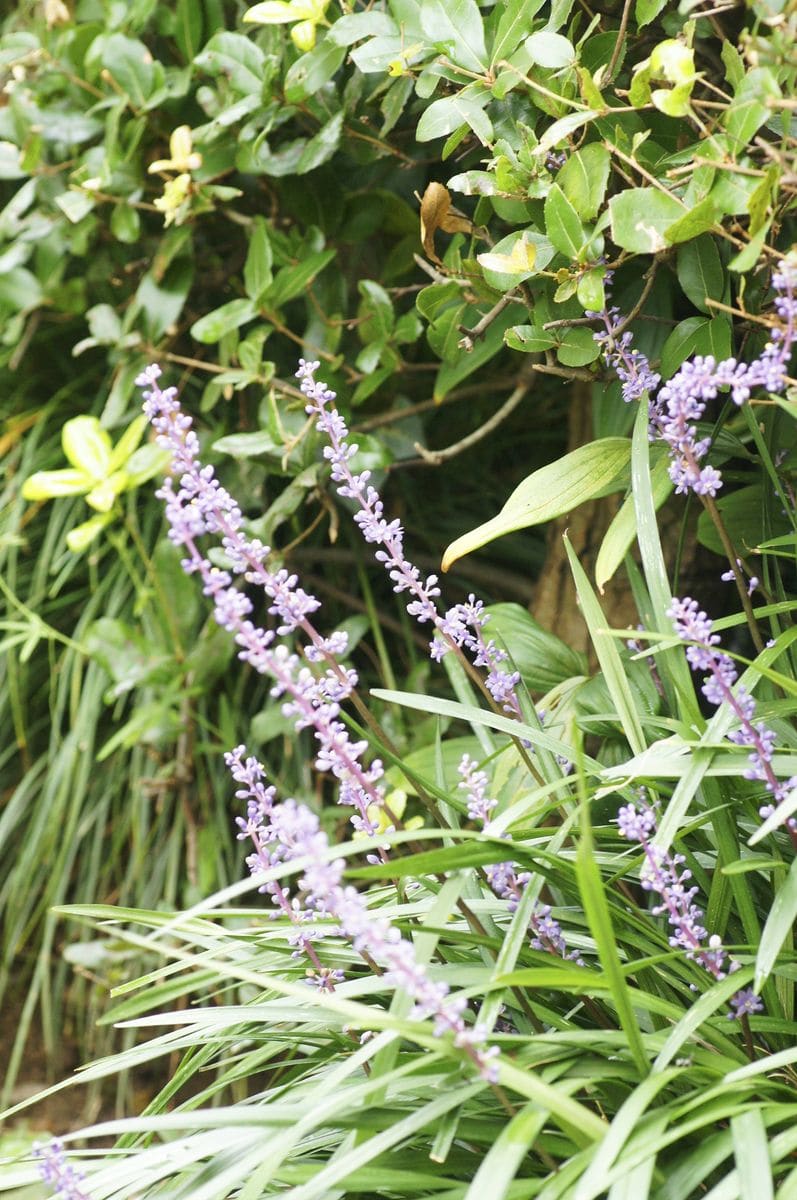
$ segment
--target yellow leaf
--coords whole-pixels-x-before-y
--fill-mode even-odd
[[[305,20],[296,24],[291,31],[291,39],[299,51],[306,52],[312,50],[315,45],[316,39],[316,24],[311,20]]]
[[[37,472],[24,481],[21,493],[24,500],[37,501],[84,493],[90,489],[93,481],[82,471],[75,469]]]
[[[139,445],[149,424],[146,416],[142,413],[130,424],[114,447],[108,465],[109,473],[122,468]]]
[[[104,527],[108,525],[112,519],[111,514],[99,514],[72,529],[66,536],[67,547],[74,553],[81,553],[94,541]]]
[[[243,17],[243,21],[251,23],[272,24],[289,23],[298,19],[292,11],[291,6],[283,0],[265,0],[265,2],[257,4],[247,10]]]
[[[86,501],[89,506],[103,513],[108,513],[113,506],[118,495],[126,489],[128,482],[128,474],[124,471],[117,471],[99,483],[86,495]]]
[[[66,422],[62,430],[62,444],[65,456],[70,463],[95,481],[103,479],[107,472],[111,454],[111,439],[96,417],[89,416],[80,416]]]
[[[153,173],[165,171],[186,172],[197,169],[202,166],[202,154],[193,151],[192,132],[188,125],[182,125],[175,129],[170,138],[170,158],[153,162],[148,166],[148,173]]]
[[[521,237],[515,243],[509,255],[489,252],[477,255],[477,260],[484,269],[509,275],[524,275],[534,268],[536,257],[536,244],[528,243]]]

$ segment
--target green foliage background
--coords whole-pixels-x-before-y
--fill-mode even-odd
[[[718,995],[695,1016],[695,967],[668,956],[667,938],[645,914],[622,907],[633,865],[609,824],[618,800],[595,784],[658,737],[710,740],[683,669],[667,663],[672,690],[663,702],[644,666],[609,642],[589,583],[580,580],[582,611],[590,627],[597,663],[542,629],[530,617],[531,585],[544,568],[546,523],[607,490],[619,495],[627,486],[634,412],[603,367],[587,313],[604,306],[607,269],[613,300],[665,380],[693,354],[753,357],[772,323],[768,278],[778,258],[792,247],[794,201],[795,14],[787,4],[708,9],[648,0],[595,10],[563,0],[382,0],[372,5],[317,6],[315,28],[291,38],[291,21],[245,21],[246,6],[217,0],[21,4],[5,20],[0,40],[0,581],[6,607],[0,665],[0,994],[23,1007],[8,1062],[7,1094],[19,1076],[27,1038],[40,1027],[51,1056],[69,1022],[86,1055],[111,1044],[93,1025],[109,988],[158,961],[160,915],[198,902],[240,875],[222,750],[244,740],[263,757],[281,793],[325,799],[311,770],[310,738],[297,739],[264,685],[237,670],[230,640],[211,621],[164,537],[160,505],[150,485],[119,491],[110,522],[81,555],[66,548],[66,533],[90,515],[82,496],[26,504],[22,483],[35,472],[62,467],[61,431],[77,415],[95,415],[116,440],[136,415],[133,379],[156,359],[196,416],[204,451],[235,494],[256,532],[348,623],[358,670],[382,691],[375,704],[402,759],[443,792],[455,788],[454,753],[468,746],[495,753],[504,745],[477,709],[445,709],[449,689],[329,491],[317,434],[308,426],[293,375],[298,355],[320,360],[391,509],[401,516],[413,558],[435,570],[447,546],[486,548],[457,564],[448,591],[451,601],[476,589],[489,602],[530,694],[551,710],[552,737],[586,740],[597,851],[593,874],[570,838],[578,828],[576,791],[560,832],[545,822],[562,818],[554,790],[540,810],[519,781],[517,761],[498,755],[497,779],[507,803],[526,797],[511,832],[524,843],[580,945],[596,948],[601,968],[587,984],[536,959],[490,912],[483,943],[457,921],[452,894],[427,882],[416,909],[383,878],[373,899],[407,928],[428,926],[450,976],[477,990],[486,984],[477,964],[499,961],[487,988],[535,987],[533,1008],[555,1043],[508,1034],[524,1102],[508,1122],[500,1103],[422,1041],[400,1007],[359,1014],[359,1028],[380,1028],[411,1040],[377,1058],[375,1083],[351,1074],[351,1109],[371,1113],[352,1130],[338,1112],[319,1108],[311,1083],[316,1068],[332,1088],[345,1014],[329,1015],[316,1047],[313,1008],[297,1019],[297,1035],[249,1042],[240,1008],[222,1018],[246,1049],[230,1059],[209,1037],[169,1037],[188,1052],[174,1082],[151,1108],[155,1117],[211,1061],[217,1074],[187,1109],[262,1085],[266,1127],[298,1121],[307,1136],[272,1165],[279,1186],[297,1196],[363,1194],[475,1197],[489,1173],[496,1196],[604,1194],[605,1172],[617,1161],[610,1196],[761,1196],[762,1163],[773,1157],[786,1197],[797,1193],[791,1155],[793,998],[789,933],[796,902],[785,842],[762,864],[742,866],[755,822],[753,791],[719,770],[681,786],[681,818],[694,800],[690,864],[707,900],[708,922],[752,962],[765,927],[768,1015],[753,1025],[781,1067],[750,1069],[718,1010]],[[695,503],[678,510],[679,538],[712,558],[712,579],[726,567],[721,553],[763,549],[767,636],[783,639],[778,671],[793,678],[793,402],[721,412],[711,427],[727,486],[717,506],[730,542]],[[178,989],[163,978],[114,1014],[120,1019],[237,981],[236,1003],[262,999],[252,974],[282,971],[283,953],[251,957],[234,921],[206,933],[207,967],[192,963]],[[628,590],[650,629],[663,629],[650,562],[677,592],[678,570],[655,539],[620,567],[636,529],[611,528],[598,565],[599,583],[627,570]],[[192,1165],[170,1195],[260,1195],[249,1170],[263,1170],[263,1147],[242,1137],[237,1167],[222,1137],[203,1193]],[[785,752],[794,751],[792,689],[764,681],[756,692]],[[572,492],[573,406],[590,404],[584,485]],[[134,936],[96,934],[106,903],[145,911]],[[642,1035],[616,972],[638,960],[646,1001]],[[479,892],[466,842],[440,851],[451,879]],[[270,998],[266,1023],[283,1030],[290,997]],[[407,1169],[395,1145],[420,1145],[429,1167]],[[589,1119],[608,1113],[617,1136],[607,1150]],[[664,1178],[655,1157],[680,1145],[677,1167]],[[52,908],[80,903],[83,933]],[[658,1056],[653,1074],[637,1083],[640,1054]],[[127,1050],[113,1070],[142,1063],[150,1052]],[[118,1178],[119,1195],[134,1194],[137,1167]],[[612,443],[621,465],[598,480]],[[407,1125],[394,1138],[391,1094]],[[343,833],[339,813],[323,810],[330,831]],[[452,680],[460,704],[473,702],[461,680]]]

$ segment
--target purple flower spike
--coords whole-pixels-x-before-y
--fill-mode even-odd
[[[713,623],[692,598],[673,599],[667,614],[671,619],[676,633],[682,640],[691,643],[685,653],[693,670],[707,671],[702,687],[703,694],[714,705],[726,704],[739,720],[739,728],[727,735],[734,744],[749,749],[748,766],[744,773],[745,778],[762,782],[776,804],[768,803],[758,810],[762,819],[767,819],[775,810],[775,806],[797,787],[797,776],[781,781],[776,777],[772,765],[776,736],[762,721],[754,721],[755,701],[742,685],[735,687],[738,672],[730,657],[718,649],[720,638],[713,631]],[[797,837],[797,818],[789,817],[785,823],[793,838]]]
[[[371,471],[353,472],[351,462],[358,449],[357,444],[348,442],[349,432],[341,413],[332,405],[337,394],[314,377],[320,363],[301,359],[296,375],[307,399],[306,410],[329,441],[323,453],[332,465],[331,475],[341,496],[355,501],[360,509],[353,517],[367,542],[381,547],[374,556],[387,570],[396,594],[409,593],[407,612],[421,624],[431,623],[438,633],[429,646],[431,657],[438,662],[452,649],[469,651],[475,665],[487,671],[485,685],[496,704],[510,714],[520,717],[521,709],[516,692],[520,673],[506,671],[501,665],[509,657],[490,639],[484,639],[483,630],[489,619],[481,602],[471,595],[467,603],[456,605],[442,615],[438,608],[439,588],[437,575],[423,576],[407,558],[404,549],[404,532],[399,520],[386,520],[382,500],[370,481]]]
[[[458,769],[461,779],[459,786],[467,796],[469,818],[483,825],[485,832],[490,833],[490,815],[497,804],[496,800],[487,798],[487,774],[479,769],[466,753],[460,761]],[[532,948],[585,965],[577,950],[568,951],[560,925],[552,916],[549,905],[536,905],[529,919]],[[509,861],[486,865],[484,872],[495,895],[508,901],[509,912],[515,912],[531,877],[528,872],[518,872],[515,864]]]
[[[487,1031],[465,1022],[466,998],[450,994],[446,983],[433,981],[416,958],[414,948],[389,921],[374,914],[356,889],[343,883],[344,859],[330,857],[330,844],[314,812],[291,798],[274,805],[273,788],[263,789],[264,768],[252,757],[244,758],[245,748],[240,746],[225,757],[235,781],[244,785],[235,795],[248,801],[247,819],[238,818],[240,836],[250,836],[256,851],[247,860],[253,878],[281,862],[302,861],[304,867],[297,884],[302,898],[291,897],[283,884],[267,883],[260,889],[270,894],[279,910],[297,924],[296,945],[314,963],[307,980],[320,990],[331,991],[342,978],[342,972],[321,965],[312,942],[323,936],[341,936],[372,966],[376,964],[385,974],[386,982],[407,992],[416,1004],[412,1015],[420,1019],[433,1017],[435,1036],[452,1035],[455,1046],[462,1048],[485,1080],[497,1081],[496,1047],[486,1046]]]
[[[160,368],[151,365],[136,380],[144,390],[144,410],[158,434],[158,442],[171,450],[174,479],[168,476],[158,494],[165,502],[171,540],[187,552],[182,564],[187,573],[199,574],[205,594],[212,600],[215,621],[232,634],[239,648],[239,658],[274,680],[272,695],[285,698],[283,712],[294,719],[297,729],[313,728],[318,745],[316,765],[339,780],[339,802],[354,809],[351,821],[356,831],[371,835],[376,827],[368,813],[383,805],[382,764],[376,759],[368,768],[361,762],[367,744],[352,741],[340,717],[340,704],[350,695],[357,683],[356,673],[341,666],[336,656],[346,650],[346,638],[341,632],[323,639],[307,618],[320,607],[320,602],[300,588],[297,577],[283,569],[273,572],[266,564],[270,548],[244,535],[241,509],[215,478],[212,467],[200,464],[199,442],[189,417],[181,411],[174,388],[159,388]],[[308,660],[328,663],[324,674],[314,673],[284,646],[275,644],[276,633],[252,621],[253,603],[246,594],[234,587],[231,572],[214,567],[196,545],[199,537],[209,534],[218,536],[234,572],[248,583],[260,585],[270,602],[268,612],[279,622],[277,632],[281,636],[299,630],[309,638]]]
[[[608,365],[613,367],[622,385],[622,394],[626,401],[639,401],[646,392],[649,397],[651,438],[667,443],[671,457],[670,475],[678,493],[694,493],[714,498],[723,484],[719,470],[702,462],[711,446],[710,438],[698,438],[696,423],[703,417],[707,405],[722,392],[729,392],[733,402],[739,406],[748,401],[755,390],[760,389],[776,394],[784,391],[787,383],[787,369],[797,335],[797,263],[790,258],[782,260],[772,278],[772,286],[776,293],[774,307],[783,325],[773,330],[770,341],[759,357],[749,364],[730,358],[717,362],[713,356],[697,356],[683,363],[679,370],[656,392],[661,377],[652,371],[646,357],[633,347],[631,333],[622,331],[620,311],[615,307],[587,315],[601,319],[605,328],[595,335]]]
[[[54,1190],[54,1195],[60,1200],[91,1200],[89,1193],[84,1189],[85,1176],[80,1170],[70,1164],[66,1158],[63,1141],[54,1138],[47,1146],[35,1146],[34,1152],[37,1159],[39,1172],[44,1182]]]
[[[620,836],[639,844],[645,853],[640,878],[642,889],[657,893],[662,901],[651,909],[654,915],[665,915],[671,928],[670,945],[685,951],[687,957],[700,965],[716,980],[722,980],[740,966],[729,957],[718,934],[709,935],[703,924],[704,913],[693,901],[699,888],[690,885],[691,873],[684,865],[684,856],[665,851],[654,842],[657,831],[656,817],[652,808],[642,798],[639,804],[630,803],[620,809],[616,819]],[[728,1015],[733,1018],[761,1010],[763,1006],[751,992],[739,991],[730,1001],[733,1011]]]

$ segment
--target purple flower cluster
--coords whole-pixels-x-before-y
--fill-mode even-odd
[[[487,670],[485,684],[495,703],[511,714],[521,716],[521,710],[516,691],[520,678],[519,673],[506,671],[502,665],[509,656],[482,632],[489,619],[482,603],[471,594],[467,603],[456,605],[441,615],[436,602],[441,594],[436,574],[423,578],[418,569],[405,556],[402,524],[396,519],[389,521],[385,518],[383,502],[370,480],[371,471],[353,472],[351,462],[358,450],[358,444],[349,442],[349,431],[339,411],[333,404],[336,394],[314,376],[320,363],[302,359],[296,374],[308,402],[306,408],[328,440],[324,455],[332,465],[331,475],[340,495],[353,501],[359,506],[354,519],[367,542],[379,546],[375,556],[388,572],[397,595],[406,592],[411,596],[406,611],[422,624],[431,623],[438,632],[431,644],[431,656],[438,662],[451,650],[470,652],[475,666]]]
[[[498,801],[487,796],[488,778],[466,752],[457,767],[461,778],[458,787],[466,793],[468,815],[470,819],[483,825],[485,832],[490,832],[489,823],[491,814]],[[534,949],[554,954],[584,965],[578,951],[568,951],[560,925],[552,916],[549,905],[536,905],[529,919],[529,928],[532,934],[531,944]],[[515,911],[531,878],[529,872],[518,872],[516,865],[511,860],[487,865],[484,872],[495,895],[508,901],[509,912]]]
[[[605,329],[595,333],[594,339],[602,348],[604,360],[615,372],[621,383],[622,396],[627,403],[639,401],[645,393],[652,396],[660,382],[661,376],[652,370],[646,356],[633,346],[633,334],[629,331],[621,331],[622,319],[620,309],[614,305],[600,312],[586,311],[585,316],[603,319]],[[605,281],[607,286],[612,276],[608,272]]]
[[[685,858],[679,854],[671,854],[655,844],[656,818],[652,809],[642,801],[638,806],[632,802],[619,810],[617,818],[618,829],[621,836],[642,846],[644,857],[640,880],[643,890],[654,892],[661,898],[661,903],[652,908],[653,915],[665,914],[673,932],[669,939],[670,945],[684,950],[688,958],[698,963],[716,980],[722,980],[740,965],[730,959],[718,935],[709,935],[703,924],[704,913],[693,901],[699,888],[689,885],[692,873],[684,866]],[[739,990],[730,1002],[734,1016],[762,1011],[763,1005],[750,989]]]
[[[84,1187],[85,1175],[67,1161],[63,1142],[56,1138],[44,1147],[36,1146],[34,1152],[37,1159],[39,1172],[44,1182],[54,1190],[54,1195],[60,1200],[92,1200]]]
[[[762,782],[776,804],[784,800],[797,786],[797,776],[781,782],[775,775],[772,764],[776,735],[764,722],[755,720],[755,701],[743,685],[734,686],[738,674],[732,659],[718,648],[720,639],[713,631],[712,622],[693,599],[686,597],[682,599],[674,599],[667,613],[678,636],[689,644],[686,651],[687,660],[694,671],[707,671],[701,690],[708,701],[715,706],[726,703],[739,720],[739,727],[727,736],[735,744],[749,749],[748,766],[743,774],[746,779]],[[762,819],[768,818],[776,809],[771,802],[758,809]],[[791,835],[797,834],[797,819],[790,817],[786,823]]]
[[[486,1046],[487,1029],[467,1024],[464,1017],[468,1002],[461,994],[451,995],[445,982],[433,981],[416,958],[412,943],[384,918],[374,915],[357,889],[342,883],[345,861],[330,855],[330,844],[314,813],[291,798],[275,804],[273,788],[263,787],[264,770],[254,757],[244,759],[245,747],[239,747],[225,757],[234,777],[242,786],[236,795],[247,800],[247,818],[238,818],[239,838],[251,838],[255,852],[246,860],[254,877],[280,863],[301,862],[301,872],[297,885],[303,901],[291,900],[284,886],[269,882],[263,886],[277,905],[298,923],[297,942],[304,951],[315,936],[340,936],[347,939],[368,964],[383,970],[386,983],[405,991],[414,1001],[413,1018],[434,1018],[434,1036],[452,1035],[455,1046],[463,1049],[485,1079],[497,1081],[497,1048]],[[322,968],[316,958],[312,981],[328,991],[341,977],[340,972]],[[312,928],[321,919],[325,924]]]
[[[346,647],[346,636],[338,631],[328,638],[321,637],[308,618],[321,604],[300,587],[296,576],[283,569],[273,572],[265,565],[270,548],[244,535],[242,513],[229,493],[217,482],[212,467],[200,464],[198,440],[189,417],[181,411],[174,388],[159,388],[160,368],[151,365],[139,377],[136,383],[144,389],[144,410],[156,430],[159,443],[171,450],[173,475],[178,476],[178,488],[169,476],[157,494],[165,503],[171,541],[186,550],[182,568],[201,577],[204,593],[213,601],[215,621],[232,634],[239,648],[239,658],[275,680],[271,695],[285,698],[283,712],[294,719],[297,729],[313,728],[319,745],[315,766],[332,774],[338,781],[340,803],[353,809],[352,823],[356,831],[371,835],[376,831],[368,809],[383,807],[382,764],[378,759],[364,766],[365,741],[353,742],[340,718],[340,706],[357,684],[357,673],[336,661]],[[261,587],[270,601],[268,612],[279,622],[276,633],[252,622],[253,603],[246,594],[233,585],[233,574]],[[214,567],[196,545],[200,535],[218,534],[231,571]],[[304,655],[318,670],[312,670],[284,645],[275,645],[276,636],[300,630],[309,640]],[[328,666],[323,672],[318,665],[324,661]]]
[[[283,708],[299,729],[313,727],[318,744],[316,768],[330,772],[338,782],[339,802],[354,809],[353,824],[357,833],[372,834],[377,830],[369,814],[384,804],[381,761],[363,765],[366,742],[352,742],[340,718],[340,705],[357,684],[356,674],[336,662],[347,646],[343,633],[323,639],[308,620],[320,603],[300,588],[296,576],[266,567],[269,548],[245,536],[240,508],[215,478],[212,468],[200,464],[198,440],[188,417],[181,411],[174,388],[159,388],[160,368],[148,367],[136,381],[144,390],[146,413],[157,432],[159,442],[170,450],[178,487],[169,476],[158,494],[165,502],[171,540],[186,551],[183,568],[200,576],[205,594],[213,600],[215,621],[232,633],[240,649],[239,657],[274,680],[273,695],[287,698]],[[247,816],[238,820],[239,838],[250,838],[255,851],[246,861],[255,875],[280,863],[302,861],[298,896],[291,896],[283,885],[269,882],[263,886],[277,909],[297,926],[291,940],[297,952],[307,954],[312,964],[310,980],[322,990],[332,990],[343,975],[320,964],[313,942],[331,932],[340,932],[368,962],[385,968],[387,982],[408,992],[414,998],[417,1018],[434,1017],[435,1034],[450,1033],[486,1079],[495,1080],[497,1049],[486,1046],[486,1030],[465,1023],[466,998],[449,995],[447,985],[432,981],[415,957],[413,946],[387,921],[374,917],[357,891],[342,884],[345,860],[329,856],[329,842],[312,810],[292,799],[277,804],[275,788],[264,785],[265,769],[240,746],[225,757],[238,788],[236,796],[247,803]],[[195,544],[204,534],[218,534],[233,573],[262,588],[271,603],[268,612],[279,621],[278,635],[301,630],[309,640],[304,657],[316,666],[326,661],[327,670],[314,672],[284,645],[275,645],[276,634],[252,622],[253,602],[234,586],[231,572],[214,567]]]
[[[732,357],[718,362],[712,355],[697,356],[683,363],[675,375],[656,392],[660,379],[641,352],[633,348],[631,333],[621,331],[620,311],[615,307],[587,315],[600,318],[606,327],[594,336],[603,349],[605,361],[614,368],[622,384],[622,393],[625,401],[636,401],[649,394],[651,436],[666,443],[672,459],[670,474],[678,493],[693,493],[714,497],[723,483],[717,468],[702,463],[711,445],[710,437],[698,437],[696,424],[704,414],[708,403],[716,398],[720,391],[728,391],[737,407],[748,401],[756,388],[778,394],[786,388],[788,364],[797,335],[797,262],[784,258],[772,278],[775,311],[783,324],[772,331],[771,339],[759,357],[747,364]]]

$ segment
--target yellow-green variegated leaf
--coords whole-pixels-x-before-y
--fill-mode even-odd
[[[93,481],[82,471],[74,469],[37,472],[30,476],[23,484],[22,495],[25,500],[37,501],[84,493],[91,488]]]
[[[98,419],[91,416],[80,416],[66,422],[62,431],[62,444],[65,455],[69,462],[95,481],[102,480],[108,472],[112,445],[109,434],[102,427]]]
[[[512,494],[499,514],[456,540],[445,551],[442,562],[444,571],[465,555],[508,533],[547,521],[568,512],[584,502],[627,487],[631,448],[630,438],[613,437],[601,439],[578,449],[527,477]]]
[[[126,471],[117,471],[100,482],[87,494],[86,501],[89,506],[102,513],[106,513],[110,511],[118,495],[127,489],[129,482],[129,477]]]
[[[81,553],[93,542],[100,533],[113,519],[111,513],[100,513],[72,529],[66,536],[66,542],[69,550],[75,553]]]
[[[147,417],[142,413],[131,423],[113,448],[108,465],[108,472],[111,473],[125,466],[133,453],[138,447],[149,423]]]
[[[288,3],[283,0],[265,0],[247,10],[242,19],[246,22],[265,24],[283,24],[297,21],[310,21],[317,24],[322,18],[330,0],[292,0]]]

